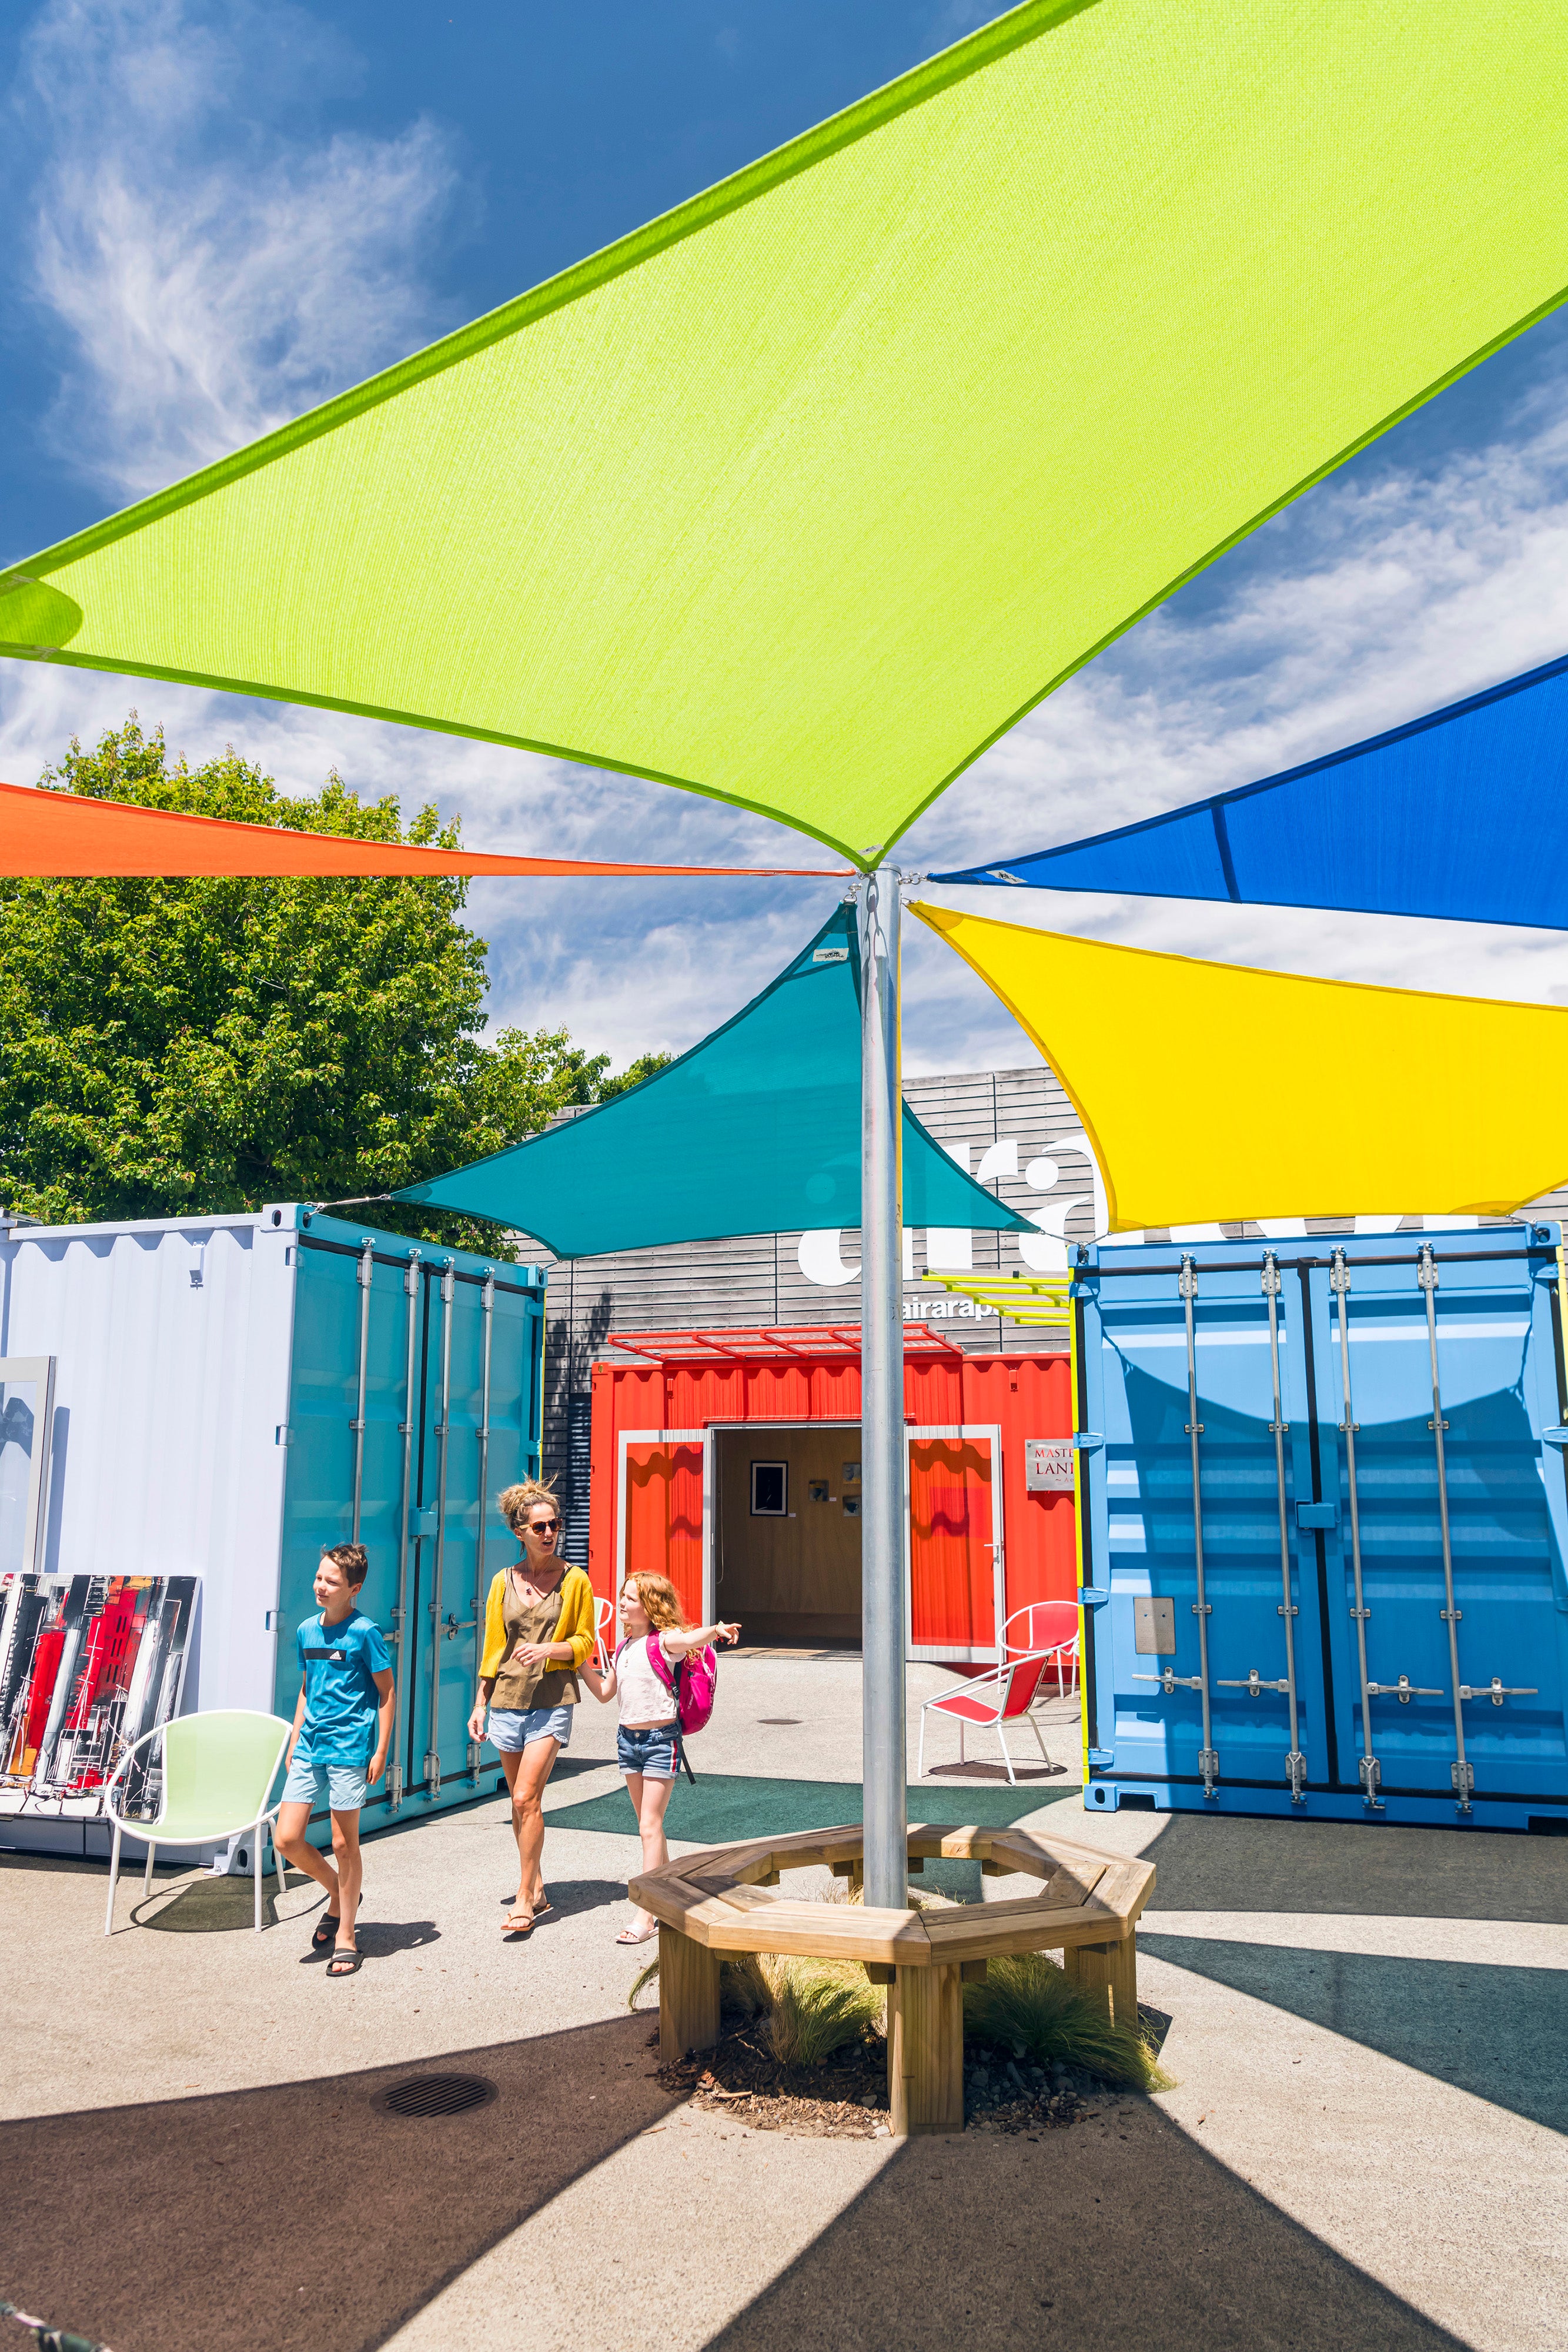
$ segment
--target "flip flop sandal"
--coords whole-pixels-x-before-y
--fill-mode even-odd
[[[327,1968],[327,1975],[330,1978],[345,1977],[358,1971],[362,1962],[363,1955],[356,1948],[335,1948]]]
[[[515,1936],[521,1939],[526,1938],[532,1931],[534,1924],[534,1915],[528,1915],[525,1919],[515,1913],[509,1916],[503,1927],[503,1936]]]
[[[340,1922],[338,1916],[325,1914],[317,1926],[311,1938],[311,1948],[319,1952],[334,1942]]]
[[[622,1931],[615,1939],[616,1943],[622,1946],[637,1946],[653,1939],[659,1933],[657,1922],[646,1931],[635,1931],[629,1928]]]
[[[536,1921],[553,1911],[556,1906],[546,1897],[534,1906],[532,1916]],[[510,1907],[516,1908],[515,1900]]]

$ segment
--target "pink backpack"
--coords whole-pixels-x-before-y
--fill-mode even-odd
[[[717,1656],[712,1644],[692,1653],[673,1671],[656,1635],[647,1637],[648,1654],[654,1670],[675,1697],[681,1731],[688,1736],[704,1729],[711,1718],[716,1696]]]

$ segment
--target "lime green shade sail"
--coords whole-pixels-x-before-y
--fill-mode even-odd
[[[1568,1047],[1568,1009],[1406,991],[1249,969],[1063,936],[919,904],[912,911],[947,940],[1012,1013],[1054,1070],[1080,1115],[1104,1178],[1111,1231],[1364,1213],[1510,1214],[1568,1178],[1568,1097],[1552,1077]]]
[[[859,1226],[861,1212],[861,1070],[858,943],[853,908],[841,904],[821,931],[761,994],[688,1053],[622,1097],[477,1163],[404,1190],[394,1197],[495,1220],[538,1238],[561,1258],[732,1235]],[[910,1226],[1005,1230],[1029,1227],[937,1145],[905,1104],[903,1129],[903,1214]]]
[[[867,860],[1021,713],[1205,563],[1359,446],[1557,302],[1568,283],[1568,11],[1556,0],[1032,0],[902,79],[599,255],[294,424],[0,576],[0,650],[375,714],[668,780],[770,814]]]

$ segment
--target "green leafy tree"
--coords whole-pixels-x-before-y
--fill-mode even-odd
[[[645,1055],[618,1080],[560,1031],[504,1030],[490,1045],[482,1041],[486,944],[460,921],[467,887],[462,877],[0,880],[0,1199],[51,1223],[222,1213],[287,1197],[326,1201],[390,1192],[536,1133],[563,1110],[604,1097],[668,1058]],[[92,797],[358,838],[456,845],[428,805],[402,830],[395,797],[363,803],[332,773],[318,796],[292,799],[232,751],[195,770],[168,757],[162,731],[146,737],[134,715],[86,752],[78,740],[45,786]],[[378,1205],[377,1221],[429,1238],[508,1255],[496,1227]]]

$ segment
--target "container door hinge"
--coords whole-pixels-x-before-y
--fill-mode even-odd
[[[1071,1442],[1075,1452],[1089,1453],[1102,1447],[1105,1441],[1101,1433],[1090,1432],[1082,1432],[1074,1434]],[[1568,1443],[1568,1432],[1564,1432],[1564,1443]]]
[[[1077,1597],[1080,1607],[1091,1611],[1104,1606],[1112,1597],[1109,1590],[1082,1586],[1078,1589]]]
[[[1114,1751],[1098,1748],[1091,1748],[1088,1751],[1088,1761],[1092,1769],[1104,1769],[1110,1768],[1114,1762]]]

